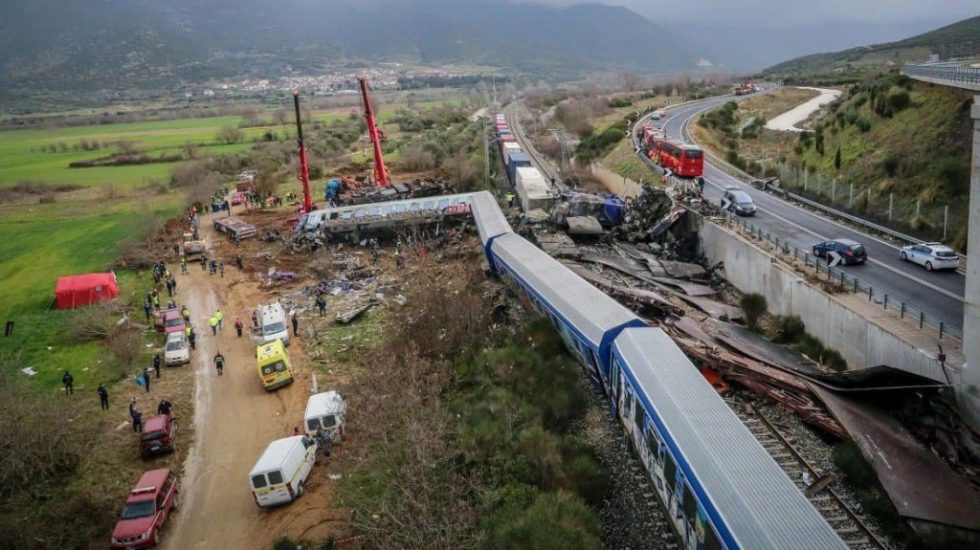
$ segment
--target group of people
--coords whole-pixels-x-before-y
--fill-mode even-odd
[[[219,330],[223,329],[223,314],[219,308],[215,312],[209,319],[209,325],[212,330],[212,334],[216,336]]]
[[[224,277],[224,263],[213,258],[208,259],[206,255],[202,254],[199,261],[202,269],[202,271],[207,271],[210,275],[214,275],[220,273],[220,277]],[[235,260],[239,263],[240,263],[240,260]]]
[[[129,406],[129,413],[131,417],[133,430],[134,432],[138,433],[142,431],[143,419],[143,413],[138,409],[136,397],[133,397]],[[172,416],[173,412],[173,404],[165,398],[158,403],[157,410],[157,414],[161,415]]]

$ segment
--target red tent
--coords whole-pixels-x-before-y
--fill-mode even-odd
[[[108,301],[119,295],[119,290],[114,273],[90,273],[88,274],[62,277],[58,278],[56,286],[56,301],[58,309],[69,309],[86,306],[96,303]]]

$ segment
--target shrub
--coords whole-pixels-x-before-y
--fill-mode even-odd
[[[944,192],[948,197],[952,197],[969,190],[970,168],[968,164],[956,158],[951,157],[947,157],[936,163],[934,170],[935,177],[942,183],[942,187]]]
[[[774,342],[778,343],[789,344],[798,342],[805,332],[805,325],[798,316],[776,316],[773,320],[773,324],[771,328],[770,337]]]
[[[242,142],[244,139],[244,134],[240,129],[231,127],[222,127],[217,134],[216,139],[219,143],[228,144],[234,144]]]
[[[750,293],[742,296],[740,300],[740,305],[744,312],[748,326],[755,331],[758,327],[758,322],[761,317],[767,310],[768,305],[765,297],[757,293]]]
[[[871,123],[868,119],[863,117],[859,117],[855,124],[859,129],[863,133],[867,133],[871,128]]]
[[[627,97],[618,97],[610,100],[608,104],[610,108],[621,108],[628,107],[633,105],[632,101]]]
[[[888,177],[893,177],[897,174],[900,163],[900,159],[894,154],[890,154],[882,161],[881,165],[882,169]]]
[[[588,506],[579,498],[566,492],[560,491],[554,494],[539,494],[527,507],[522,507],[518,504],[511,504],[487,520],[486,530],[488,537],[483,548],[491,549],[532,548],[560,550],[570,548],[580,549],[601,548],[600,525],[596,516]]]
[[[825,347],[820,340],[808,334],[803,334],[796,348],[802,353],[821,364],[830,368],[836,371],[843,371],[847,369],[847,364],[843,357],[839,352]]]
[[[908,107],[910,103],[910,97],[907,91],[901,90],[902,91],[893,92],[888,95],[887,100],[888,105],[892,111],[896,113]]]

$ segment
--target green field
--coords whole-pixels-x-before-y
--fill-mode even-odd
[[[49,130],[12,130],[0,132],[0,186],[9,186],[25,179],[54,184],[75,184],[87,186],[111,185],[132,188],[144,185],[151,179],[166,180],[173,163],[86,168],[68,168],[71,162],[95,159],[119,151],[118,142],[131,142],[141,151],[152,157],[164,154],[180,154],[185,144],[192,143],[199,147],[199,156],[209,156],[246,149],[250,146],[249,142],[269,131],[280,133],[291,130],[292,126],[272,126],[241,129],[246,139],[241,143],[228,145],[219,143],[215,138],[222,127],[238,127],[242,117],[225,117],[147,122],[102,126],[90,126]],[[109,148],[93,151],[71,151],[82,140],[103,142],[111,144]],[[57,146],[64,144],[69,150],[54,152],[42,151],[42,147]]]
[[[282,138],[293,134],[293,124],[243,128],[244,141],[234,144],[221,144],[216,137],[222,127],[238,128],[242,117],[230,116],[63,128],[0,131],[0,189],[9,188],[24,180],[47,185],[71,184],[83,186],[81,190],[54,194],[54,203],[39,203],[39,195],[28,195],[0,204],[0,306],[4,319],[16,322],[14,336],[0,339],[0,353],[17,357],[21,365],[38,370],[34,379],[49,388],[59,387],[62,370],[71,368],[79,387],[92,387],[107,376],[100,363],[106,351],[101,343],[76,343],[68,336],[72,314],[52,308],[57,276],[108,270],[126,238],[145,236],[149,217],[165,219],[178,214],[184,202],[183,190],[172,190],[161,194],[144,189],[150,181],[166,182],[176,162],[90,168],[68,168],[70,162],[95,159],[120,151],[119,142],[128,142],[149,156],[181,154],[186,143],[197,144],[197,159],[246,150],[269,130]],[[146,280],[131,273],[117,273],[124,298],[139,292],[137,281]],[[340,108],[313,113],[315,121],[326,122],[359,113],[359,109]],[[382,107],[377,117],[384,126],[405,103],[393,102]],[[108,147],[93,151],[71,150],[82,141],[108,143]],[[444,101],[416,102],[414,108],[430,108]],[[299,192],[299,185],[291,179],[282,190]],[[398,135],[397,126],[391,124],[389,134]],[[268,111],[258,116],[268,119]],[[50,152],[51,144],[60,149]]]

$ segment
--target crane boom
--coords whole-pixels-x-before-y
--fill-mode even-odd
[[[364,105],[365,116],[371,141],[372,141],[374,152],[374,175],[376,184],[380,186],[388,186],[390,183],[390,178],[384,162],[379,133],[371,106],[367,88],[367,82],[366,77],[358,77],[359,84]]]
[[[299,91],[293,91],[297,131],[297,138],[299,161],[299,178],[303,185],[303,200],[302,213],[307,213],[311,212],[313,208],[310,190],[310,184],[307,154],[303,138],[299,99]]]

